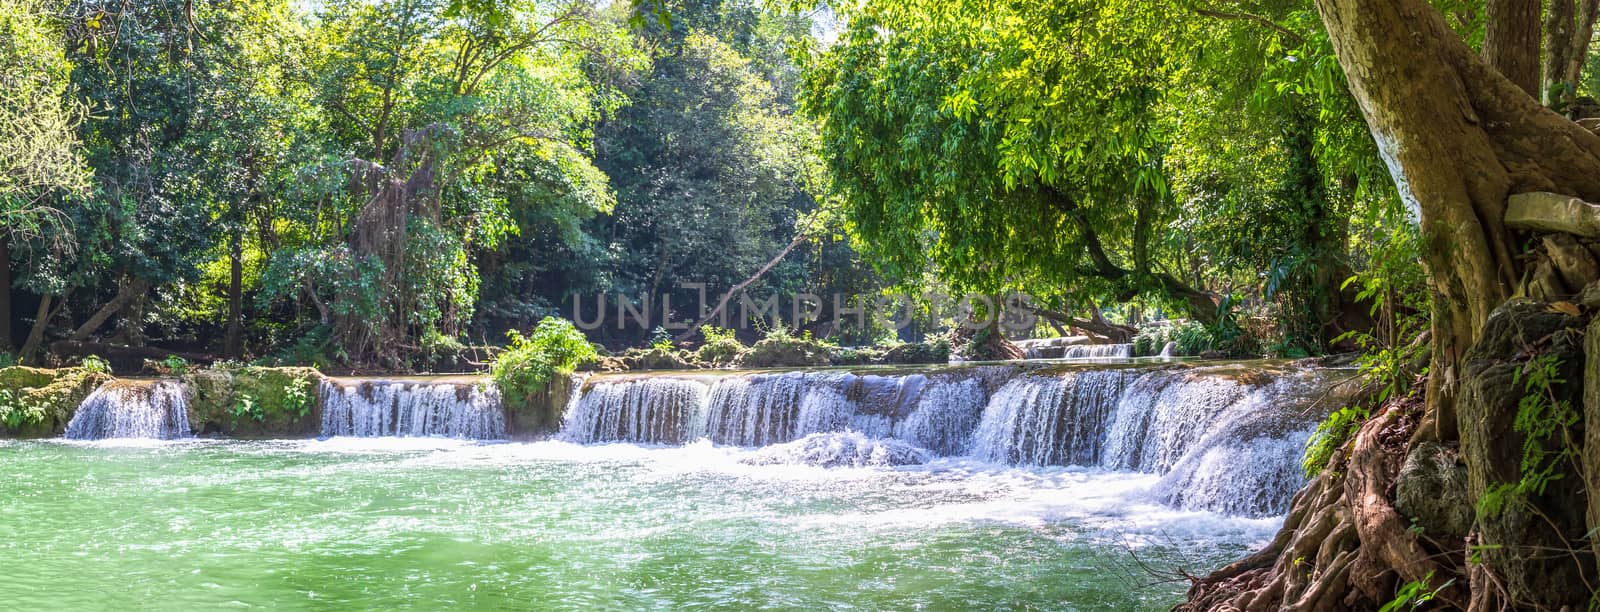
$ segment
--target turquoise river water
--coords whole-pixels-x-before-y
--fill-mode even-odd
[[[1185,585],[1141,569],[1206,571],[1269,539],[1280,519],[1247,519],[1171,509],[1144,498],[1158,476],[1080,468],[1003,466],[950,457],[913,467],[835,468],[740,463],[751,451],[700,443],[677,447],[551,442],[485,444],[446,439],[334,439],[318,441],[226,441],[0,442],[0,609],[26,609],[577,609],[752,608],[1157,610],[1177,602]]]

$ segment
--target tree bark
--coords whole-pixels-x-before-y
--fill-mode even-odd
[[[9,233],[0,232],[0,353],[11,352],[14,348],[11,325],[11,301],[12,281],[10,271]]]
[[[1402,196],[1420,227],[1424,262],[1435,299],[1433,364],[1428,388],[1429,416],[1423,434],[1444,439],[1454,439],[1457,365],[1494,308],[1511,295],[1523,269],[1516,240],[1503,222],[1507,196],[1516,192],[1546,190],[1590,199],[1600,194],[1600,138],[1543,107],[1523,90],[1483,62],[1450,30],[1439,13],[1423,0],[1317,0],[1317,5],[1355,97]]]
[[[1547,42],[1543,59],[1543,74],[1540,98],[1547,107],[1560,108],[1566,105],[1571,98],[1571,94],[1563,89],[1569,59],[1573,51],[1574,21],[1576,11],[1573,0],[1550,0],[1545,22],[1545,37]]]
[[[230,273],[228,321],[224,345],[224,354],[229,358],[240,358],[242,351],[242,240],[241,230],[236,229],[233,234],[230,250]]]
[[[1044,308],[1032,308],[1034,313],[1044,318],[1059,330],[1062,324],[1101,336],[1113,343],[1125,344],[1131,342],[1136,330],[1132,327],[1112,323],[1097,315],[1093,320],[1076,319],[1065,313]]]
[[[1563,79],[1564,85],[1575,91],[1592,41],[1597,17],[1600,17],[1600,0],[1582,0],[1575,24]]]
[[[71,335],[70,339],[74,341],[84,341],[110,318],[134,299],[142,294],[148,286],[147,282],[141,279],[131,278],[125,280],[121,285],[117,294],[112,300],[104,305]]]
[[[1537,98],[1540,94],[1540,28],[1541,0],[1488,0],[1486,7],[1485,37],[1481,53],[1485,61],[1531,96]]]
[[[18,358],[20,362],[32,363],[33,357],[42,343],[45,330],[48,326],[48,322],[51,317],[51,304],[53,296],[49,294],[41,295],[32,328],[19,353]]]

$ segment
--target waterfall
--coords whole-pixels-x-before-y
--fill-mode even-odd
[[[170,439],[188,437],[192,434],[189,423],[187,389],[182,383],[172,380],[160,380],[147,383],[132,381],[114,381],[103,384],[81,402],[68,424],[64,436],[69,439],[92,440],[115,438],[137,438]]]
[[[327,380],[321,384],[322,412],[321,435],[367,437],[398,436],[429,436],[474,439],[497,439],[506,437],[505,415],[499,391],[492,383],[465,383],[374,380],[348,384]]]
[[[1131,358],[1133,354],[1133,344],[1121,343],[1123,344],[1101,344],[1081,345],[1066,347],[1062,355],[1063,358],[1078,359],[1104,359]]]
[[[1088,370],[1061,376],[1025,376],[1012,380],[999,390],[984,410],[971,453],[974,457],[995,462],[1040,465],[1095,465],[1099,463],[1102,435],[1109,411],[1122,394],[1130,373],[1124,370]]]
[[[703,439],[719,444],[763,448],[750,458],[751,463],[803,463],[828,466],[899,465],[937,456],[964,456],[995,463],[1042,466],[1077,466],[1159,475],[1151,496],[1172,507],[1259,516],[1284,512],[1294,491],[1305,482],[1298,461],[1305,443],[1322,414],[1310,409],[1309,400],[1330,386],[1327,375],[1314,370],[1279,370],[1237,365],[1191,367],[1159,366],[1058,366],[1046,369],[991,366],[888,375],[825,371],[796,371],[729,375],[640,376],[592,381],[569,406],[560,435],[569,441],[680,444]],[[1127,351],[1127,345],[1100,345],[1105,351]]]
[[[696,381],[661,377],[644,377],[621,382],[598,384],[570,404],[563,419],[561,434],[564,439],[579,443],[614,441],[667,444],[681,444],[690,441],[691,423],[705,399],[706,386]]]
[[[1168,341],[1163,346],[1158,355],[1159,357],[1168,358],[1175,357],[1177,346],[1176,342],[1172,341]]]

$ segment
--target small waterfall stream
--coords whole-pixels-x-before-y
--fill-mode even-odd
[[[1300,451],[1327,407],[1314,407],[1310,399],[1331,385],[1329,373],[1310,369],[1268,369],[1223,365],[1195,367],[1156,366],[1027,371],[1008,366],[960,368],[890,376],[831,371],[801,371],[732,375],[646,376],[595,380],[569,407],[560,436],[568,441],[684,444],[701,438],[720,444],[764,448],[754,461],[769,462],[784,458],[826,465],[894,465],[939,456],[967,456],[984,461],[1016,465],[1077,466],[1161,476],[1150,495],[1173,507],[1255,516],[1283,513],[1305,477],[1299,472]]]
[[[69,439],[92,440],[123,438],[172,439],[190,437],[191,431],[188,415],[188,401],[187,390],[181,382],[170,380],[159,380],[151,382],[118,380],[103,384],[81,402],[68,424],[64,436]]]
[[[331,379],[321,384],[322,412],[321,435],[365,437],[400,436],[412,437],[431,436],[473,439],[497,439],[506,437],[506,420],[498,389],[491,383],[442,382],[369,380],[347,385]]]

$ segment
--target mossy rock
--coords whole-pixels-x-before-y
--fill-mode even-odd
[[[0,369],[0,435],[29,438],[58,436],[63,433],[73,413],[82,400],[102,384],[113,379],[109,374],[77,368],[49,369],[15,366]]]
[[[649,349],[634,349],[626,352],[622,358],[630,370],[671,370],[694,369],[699,367],[690,354],[680,351],[661,348],[651,348]]]
[[[823,366],[831,364],[835,347],[815,339],[792,336],[783,336],[769,335],[756,343],[738,357],[737,366],[746,368]]]
[[[900,364],[939,364],[948,363],[950,358],[950,342],[944,338],[938,338],[927,342],[899,344],[888,348],[881,359],[881,363]]]
[[[735,339],[729,338],[722,338],[715,341],[704,344],[695,353],[696,358],[702,363],[714,366],[732,365],[746,349],[744,345]]]
[[[220,434],[237,437],[310,436],[320,431],[320,404],[318,396],[323,375],[314,368],[296,367],[249,367],[201,370],[184,377],[192,390],[189,412],[191,425],[201,434]]]

